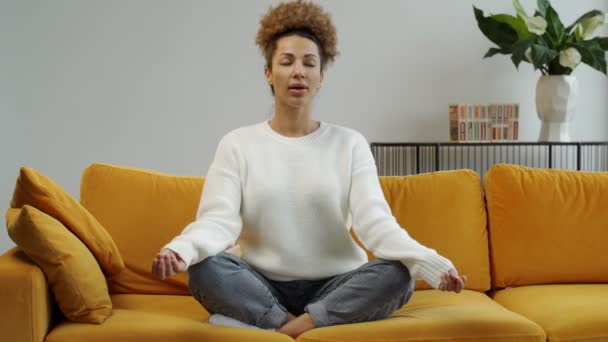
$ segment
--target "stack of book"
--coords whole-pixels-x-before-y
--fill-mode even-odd
[[[519,104],[449,104],[449,115],[450,141],[455,142],[498,142],[517,141],[519,128]]]

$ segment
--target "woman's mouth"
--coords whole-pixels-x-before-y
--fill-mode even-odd
[[[291,95],[298,96],[303,96],[308,90],[308,88],[307,87],[303,87],[296,86],[292,87],[289,87],[288,90]]]

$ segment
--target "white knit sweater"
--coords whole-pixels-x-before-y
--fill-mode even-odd
[[[224,135],[220,141],[215,156],[207,174],[196,219],[165,247],[175,251],[190,266],[218,253],[233,245],[243,229],[246,238],[242,260],[268,278],[279,281],[325,278],[353,270],[367,262],[366,254],[350,237],[348,229],[352,226],[362,243],[379,258],[401,261],[415,278],[421,278],[437,289],[443,274],[454,267],[450,261],[411,238],[395,219],[380,187],[376,165],[368,143],[364,136],[355,130],[321,121],[319,129],[303,137],[286,137],[273,130],[266,120],[257,124],[237,128]]]

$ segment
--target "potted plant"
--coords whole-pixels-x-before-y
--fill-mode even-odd
[[[570,141],[568,126],[575,112],[578,84],[572,72],[582,62],[607,75],[606,54],[608,47],[608,37],[592,37],[597,28],[608,23],[608,14],[598,10],[592,10],[584,14],[568,27],[564,26],[557,13],[548,0],[538,0],[536,10],[533,16],[528,15],[518,0],[512,0],[517,15],[499,14],[484,16],[483,11],[473,6],[476,20],[481,31],[487,38],[498,46],[490,48],[483,58],[487,58],[499,54],[511,55],[511,60],[517,69],[521,62],[531,63],[535,70],[540,70],[541,74],[536,87],[536,109],[542,124],[539,141]]]

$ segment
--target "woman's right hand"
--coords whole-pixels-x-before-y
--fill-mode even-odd
[[[171,250],[163,247],[153,260],[152,269],[152,274],[157,278],[163,280],[172,276],[180,272],[186,271],[186,265],[185,263],[178,254]]]
[[[442,277],[442,279],[438,289],[442,291],[451,291],[459,293],[463,290],[465,285],[467,281],[467,275],[460,276],[455,269],[451,269],[446,273]]]

